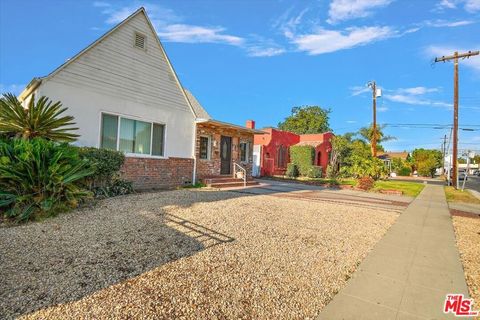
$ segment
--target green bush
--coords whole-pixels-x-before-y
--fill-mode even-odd
[[[34,218],[53,215],[61,211],[76,207],[80,201],[91,196],[90,192],[82,188],[81,181],[86,177],[94,173],[93,169],[88,167],[88,161],[80,158],[77,149],[65,143],[61,144],[41,138],[35,138],[30,140],[16,139],[0,140],[0,207],[6,217],[13,218],[22,221]]]
[[[92,147],[81,147],[78,148],[80,156],[88,161],[95,171],[95,174],[89,178],[91,184],[95,187],[99,187],[108,185],[110,181],[117,177],[119,171],[125,160],[125,156],[122,152],[106,149],[100,149]]]
[[[119,172],[125,160],[125,156],[122,152],[106,149],[100,149],[92,147],[79,147],[79,152],[81,157],[90,163],[90,167],[94,170],[94,174],[84,180],[89,189],[94,192],[96,197],[110,197],[132,193],[133,189],[132,183],[120,178]]]
[[[312,178],[321,178],[323,173],[322,168],[321,166],[314,166],[312,165],[309,170],[307,176],[307,177]]]
[[[288,163],[287,165],[286,176],[293,178],[295,178],[299,176],[299,171],[297,165],[292,163]]]
[[[106,198],[133,193],[133,187],[132,182],[122,179],[115,179],[107,185],[103,187],[97,187],[92,190],[97,198]]]
[[[297,165],[300,175],[304,176],[308,176],[310,170],[314,162],[315,156],[315,149],[311,146],[291,146],[290,149],[290,155],[291,163]]]
[[[326,177],[330,179],[334,179],[337,178],[337,173],[335,169],[332,165],[328,165],[326,171]]]
[[[403,168],[399,168],[396,173],[397,173],[398,176],[409,176],[411,173],[411,168],[407,167],[401,167]]]

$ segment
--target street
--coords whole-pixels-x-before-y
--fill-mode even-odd
[[[470,175],[469,174],[468,179],[465,183],[465,188],[467,189],[471,189],[480,192],[480,177],[472,175]],[[463,184],[463,181],[461,181],[459,185],[460,188]]]

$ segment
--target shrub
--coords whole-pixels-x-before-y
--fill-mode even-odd
[[[397,170],[397,175],[402,176],[409,176],[411,173],[411,168],[407,167],[402,167]]]
[[[90,197],[91,193],[81,187],[81,180],[94,173],[93,169],[88,167],[87,161],[80,158],[77,149],[65,143],[60,144],[40,138],[35,138],[30,140],[12,139],[0,141],[0,207],[3,207],[5,216],[22,221],[41,216],[49,216],[68,209],[76,207],[81,200]]]
[[[328,165],[326,171],[326,177],[330,179],[334,179],[337,178],[337,173],[335,169],[332,165]]]
[[[322,168],[321,166],[314,166],[312,165],[309,170],[307,176],[310,178],[321,178],[323,173]]]
[[[367,191],[368,190],[372,189],[374,185],[374,181],[372,177],[367,176],[359,179],[358,180],[357,186],[359,189]]]
[[[118,173],[125,160],[125,156],[122,152],[106,149],[100,149],[92,147],[79,147],[79,153],[82,158],[87,160],[95,171],[94,175],[88,178],[89,182],[93,188],[106,186],[118,176]]]
[[[99,198],[105,198],[128,194],[134,192],[132,182],[122,179],[115,179],[107,185],[103,187],[97,187],[93,189],[95,196]]]
[[[83,159],[87,160],[91,167],[94,171],[94,175],[86,178],[85,182],[89,189],[94,192],[95,196],[100,197],[110,197],[132,193],[133,189],[132,183],[120,178],[119,172],[125,160],[125,156],[122,152],[106,149],[100,149],[92,147],[80,147],[79,150],[80,155]]]
[[[286,172],[286,176],[293,178],[295,178],[299,176],[299,171],[297,165],[292,163],[288,163]]]
[[[297,165],[300,175],[304,176],[308,176],[308,174],[314,162],[315,156],[315,152],[313,146],[291,146],[290,149],[290,155],[291,163]]]

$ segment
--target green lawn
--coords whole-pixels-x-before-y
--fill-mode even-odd
[[[412,182],[396,181],[376,181],[374,187],[373,191],[388,190],[397,190],[402,191],[404,195],[415,197],[422,191],[424,187],[423,183]]]
[[[350,185],[355,186],[357,182],[356,181],[355,179],[336,179],[320,178],[316,178],[300,177],[294,178],[283,176],[274,176],[274,178],[279,179],[296,181],[303,182],[314,182],[320,184],[344,185]]]
[[[445,187],[445,191],[446,197],[448,202],[460,202],[467,203],[480,204],[480,200],[474,196],[467,190],[463,191],[454,189],[453,187],[447,186]]]

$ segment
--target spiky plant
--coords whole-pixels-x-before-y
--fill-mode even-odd
[[[64,143],[60,144],[40,138],[36,138],[28,140],[16,138],[12,139],[0,140],[0,214],[22,221],[37,217],[50,216],[67,209],[76,207],[81,200],[90,197],[91,193],[83,188],[82,180],[94,173],[94,168],[89,165],[88,161],[81,159],[76,148]]]
[[[75,141],[78,135],[71,132],[79,129],[71,126],[75,124],[73,121],[75,117],[69,116],[61,116],[68,108],[62,106],[60,101],[54,103],[44,96],[36,101],[34,95],[25,109],[21,103],[13,93],[5,93],[0,100],[0,135],[29,139],[37,137],[41,137],[49,140],[69,142]]]

